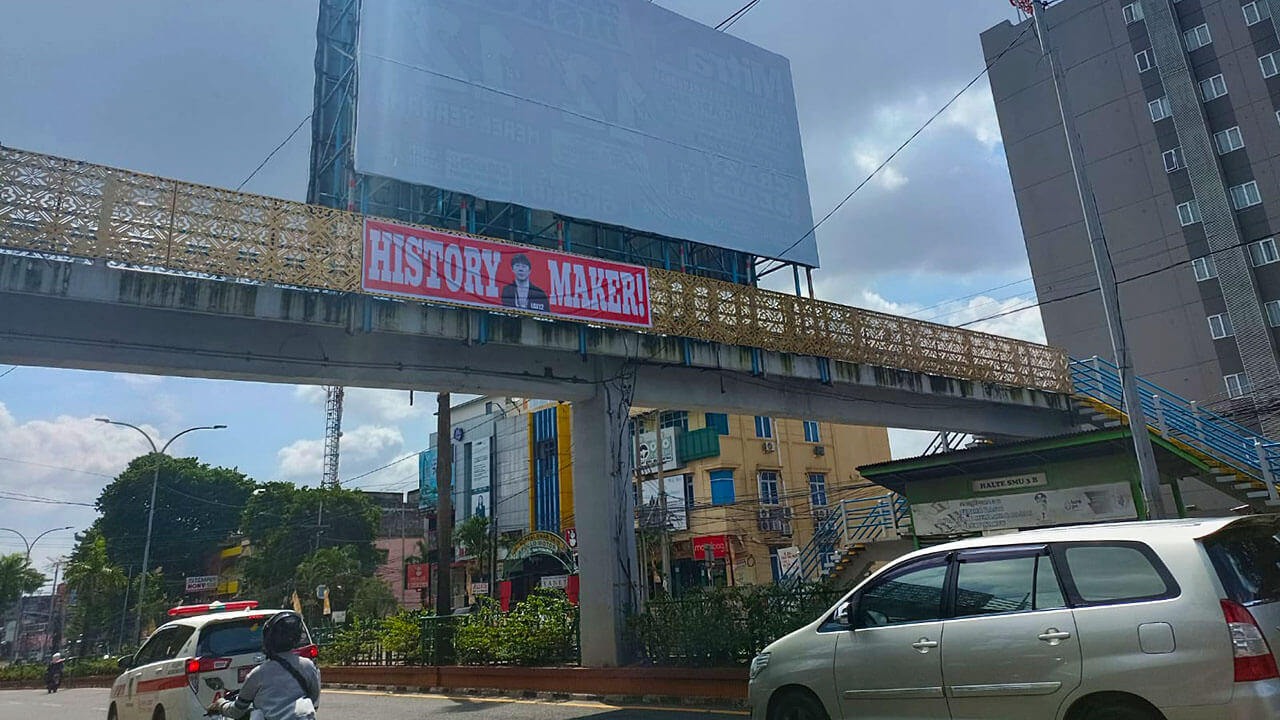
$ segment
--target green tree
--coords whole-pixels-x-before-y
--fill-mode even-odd
[[[294,574],[294,582],[303,605],[304,612],[311,620],[321,615],[323,601],[316,596],[315,589],[322,585],[328,587],[331,609],[349,609],[364,576],[356,547],[346,546],[338,548],[323,548],[309,555],[298,565]]]
[[[126,574],[109,560],[105,539],[95,527],[82,535],[66,566],[65,579],[76,600],[69,613],[69,637],[79,637],[87,648],[95,648],[100,642],[115,636],[113,629],[118,627],[122,605],[121,594],[127,582]]]
[[[171,597],[181,596],[185,576],[204,575],[208,558],[228,536],[238,529],[241,511],[254,488],[254,482],[236,469],[209,466],[193,458],[175,458],[165,455],[148,454],[134,459],[124,471],[101,492],[96,505],[101,515],[95,526],[105,540],[107,554],[112,564],[119,566],[136,565],[142,557],[146,537],[152,480],[156,462],[160,463],[149,570],[163,569],[167,581],[166,594]]]
[[[299,585],[296,570],[314,551],[340,547],[349,549],[357,564],[359,575],[371,575],[377,565],[377,553],[373,543],[381,517],[379,510],[360,492],[342,489],[300,488],[290,483],[275,482],[265,484],[248,499],[240,519],[241,530],[248,536],[254,552],[244,560],[244,576],[251,594],[266,602],[275,602],[286,598],[296,589],[300,597],[313,596],[314,586]]]
[[[31,566],[23,553],[14,553],[0,556],[0,613],[8,610],[24,593],[32,593],[40,589],[47,580],[46,576]]]
[[[383,580],[376,577],[367,577],[360,580],[349,609],[352,615],[364,618],[375,619],[385,618],[399,609],[399,600]]]

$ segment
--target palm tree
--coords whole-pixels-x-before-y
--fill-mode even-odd
[[[40,589],[47,580],[46,576],[31,566],[29,560],[21,553],[14,553],[0,556],[0,613],[5,610],[25,593],[31,593]]]
[[[83,635],[84,640],[88,647],[93,647],[100,635],[114,624],[109,622],[115,616],[116,606],[115,598],[124,587],[127,581],[124,571],[112,564],[107,553],[105,538],[95,533],[84,537],[66,566],[65,577],[68,588],[75,592],[78,600],[71,620]]]

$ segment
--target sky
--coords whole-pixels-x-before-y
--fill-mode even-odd
[[[221,187],[237,187],[312,109],[317,0],[223,0],[205,3],[140,0],[123,4],[45,0],[8,7],[0,38],[0,144]],[[817,232],[822,267],[813,274],[819,298],[949,324],[959,324],[1035,301],[989,86],[981,79]],[[321,388],[0,366],[0,492],[92,505],[103,485],[148,446],[138,432],[93,421],[104,416],[141,426],[161,441],[192,425],[227,424],[227,430],[192,433],[177,441],[170,452],[240,469],[259,481],[319,482],[324,429]],[[814,216],[821,218],[915,129],[982,69],[980,32],[1015,15],[1002,0],[900,0],[874,3],[843,0],[762,0],[729,32],[790,58]],[[434,422],[434,395],[350,388],[347,395],[340,473],[353,488],[408,489],[416,483],[416,462],[401,460],[426,447]],[[295,200],[306,199],[309,124],[244,187],[249,192]],[[1,524],[31,537],[45,529],[69,525],[83,530],[95,517],[91,506],[0,499]],[[742,6],[741,0],[659,0],[660,5],[713,26]],[[978,325],[978,329],[1036,341],[1045,339],[1037,311],[1029,310]],[[74,545],[71,530],[43,538],[32,555],[41,568]],[[918,455],[932,434],[892,430],[894,456]],[[0,531],[0,553],[24,550],[16,534]]]

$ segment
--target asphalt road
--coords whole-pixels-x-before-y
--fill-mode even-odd
[[[372,692],[325,690],[322,695],[318,716],[323,719],[374,718],[381,720],[418,720],[451,718],[457,720],[562,720],[581,719],[602,720],[741,720],[746,714],[683,709],[618,707],[589,702],[550,702],[491,699],[456,699],[433,695],[390,695]],[[62,720],[105,720],[108,694],[106,689],[65,690],[51,696],[40,690],[0,691],[0,720],[36,720],[46,718]]]

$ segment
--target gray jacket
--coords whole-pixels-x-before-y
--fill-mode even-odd
[[[296,701],[306,696],[294,676],[280,665],[280,661],[290,663],[306,681],[317,706],[321,680],[319,670],[311,660],[299,657],[290,653],[266,661],[250,672],[234,701],[222,700],[218,708],[220,715],[238,720],[247,717],[254,708],[260,711],[266,720],[295,720],[294,707]]]

